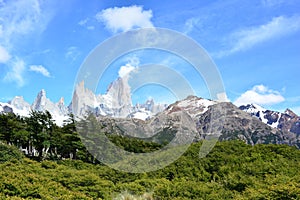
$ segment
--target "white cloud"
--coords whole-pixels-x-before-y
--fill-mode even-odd
[[[248,104],[253,103],[261,105],[270,105],[280,103],[286,100],[285,99],[285,98],[277,91],[272,90],[267,87],[263,85],[257,85],[252,88],[252,89],[247,91],[244,93],[234,101],[234,104],[238,106]]]
[[[66,53],[65,56],[66,58],[71,60],[72,62],[76,60],[78,57],[79,55],[80,57],[80,52],[77,47],[73,46],[72,46],[68,48]]]
[[[129,75],[129,73],[133,71],[135,69],[137,69],[135,67],[129,64],[127,64],[123,66],[122,65],[119,71],[118,72],[119,77],[123,78],[124,77],[128,75]]]
[[[24,76],[23,74],[25,70],[25,64],[23,60],[18,59],[10,63],[11,67],[11,69],[6,75],[4,78],[4,81],[10,82],[14,82],[16,83],[18,87],[20,87],[24,86],[25,82],[24,80]]]
[[[46,68],[41,65],[31,65],[29,68],[30,71],[33,71],[41,74],[46,77],[51,77],[49,72]]]
[[[89,25],[88,21],[89,23],[90,19],[89,18],[85,18],[85,19],[79,21],[78,24],[83,27],[84,27],[88,30],[93,30],[96,28],[92,25]]]
[[[0,45],[0,63],[6,63],[11,57],[7,50],[3,47]]]
[[[87,18],[85,19],[84,19],[78,22],[79,25],[82,26],[83,26],[87,23],[89,19]]]
[[[139,64],[140,64],[140,62],[139,58],[135,55],[131,56],[130,56],[123,58],[128,62],[123,66],[121,66],[118,72],[119,77],[123,78],[127,76],[127,78],[129,74],[137,69]]]
[[[40,33],[44,31],[48,22],[49,22],[51,16],[50,12],[43,12],[41,8],[41,2],[37,0],[29,0],[25,1],[19,0],[14,1],[6,1],[4,6],[0,7],[0,21],[2,24],[2,33],[1,42],[6,46],[13,45],[11,41],[17,37],[15,36],[28,34],[34,32],[38,32]]]
[[[152,10],[143,10],[143,7],[134,5],[133,6],[127,7],[118,7],[110,8],[103,10],[96,14],[96,19],[104,23],[107,29],[115,33],[119,31],[127,31],[133,28],[144,28],[153,27],[153,25],[151,21],[152,15]]]
[[[200,19],[198,18],[188,18],[190,19],[186,20],[184,27],[184,33],[187,34],[191,32],[194,28],[194,27],[199,25]]]
[[[4,81],[8,82],[12,82],[16,83],[18,87],[22,87],[25,83],[24,78],[24,72],[26,68],[24,61],[17,56],[19,48],[19,41],[23,41],[29,39],[34,38],[45,30],[49,21],[50,21],[53,15],[53,11],[47,5],[52,3],[46,1],[34,0],[26,0],[4,1],[6,2],[0,0],[0,62],[4,62],[8,68],[8,72],[4,76]]]
[[[227,50],[222,51],[217,54],[218,57],[226,56],[231,54],[249,49],[256,45],[272,39],[282,37],[300,30],[300,16],[296,16],[288,17],[281,16],[273,18],[270,22],[256,27],[248,28],[233,33],[230,37],[225,39],[231,42],[231,47]]]

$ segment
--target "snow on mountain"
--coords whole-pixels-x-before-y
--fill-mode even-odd
[[[110,84],[107,91],[105,95],[96,95],[90,90],[87,87],[86,89],[83,81],[79,83],[76,87],[73,97],[72,102],[72,111],[76,116],[80,116],[84,115],[88,112],[93,112],[99,115],[115,117],[126,117],[132,110],[132,106],[130,88],[126,80],[119,78]]]
[[[31,107],[29,103],[26,102],[22,96],[17,96],[13,98],[9,103],[9,104],[13,106],[17,109],[21,110],[25,109],[26,110],[30,110],[30,106]]]
[[[30,114],[31,110],[38,111],[44,111],[48,110],[51,114],[55,122],[59,125],[63,125],[64,119],[65,121],[68,117],[69,112],[67,107],[64,104],[63,98],[62,97],[58,103],[54,103],[49,100],[46,96],[46,94],[45,90],[41,90],[38,94],[35,100],[32,105],[31,105],[22,98],[24,97],[18,96],[14,97],[12,100],[7,103],[0,103],[0,114],[1,112],[8,113],[14,113],[18,115],[28,117]]]
[[[14,113],[19,115],[22,116],[28,116],[31,109],[31,108],[30,104],[26,102],[22,96],[17,96],[15,97],[8,103],[11,107]]]
[[[46,93],[45,90],[41,90],[38,94],[34,102],[31,107],[33,110],[38,111],[43,111],[47,110],[53,114],[58,115],[66,115],[69,113],[65,105],[64,107],[64,99],[62,98],[56,103],[54,103],[46,97]]]
[[[0,113],[6,113],[13,112],[13,109],[11,105],[7,103],[0,103]]]
[[[261,116],[264,116],[264,112],[266,112],[266,109],[256,104],[249,104],[245,106],[243,105],[239,107],[240,109],[256,117],[266,124],[268,124],[268,122],[269,121],[265,118]],[[274,125],[270,124],[269,125],[272,127],[274,127]]]
[[[132,105],[130,85],[129,87],[128,83],[128,79],[125,77],[120,77],[110,84],[107,90],[106,94],[100,95],[96,95],[90,90],[87,87],[86,89],[83,81],[79,83],[76,87],[73,97],[72,102],[72,111],[75,116],[82,116],[89,112],[94,113],[99,116],[104,116],[120,118],[135,118],[144,120],[148,119],[157,113],[165,109],[168,106],[164,104],[155,104],[153,99],[148,100],[143,104]]]
[[[95,95],[95,94],[84,86],[84,82],[83,81],[77,85],[74,92],[71,105],[70,107],[72,111],[72,113],[76,116],[81,116],[85,114],[90,111],[92,112],[98,105],[96,96]]]
[[[156,114],[163,111],[168,106],[167,104],[155,103],[153,99],[149,99],[143,104],[137,104],[132,108],[133,110],[128,116],[128,118],[132,118],[144,120],[148,120],[154,116]]]
[[[150,118],[167,107],[165,104],[156,104],[153,99],[148,100],[143,104],[132,105],[130,86],[128,84],[128,76],[123,76],[114,81],[109,86],[105,95],[97,95],[87,88],[85,86],[84,82],[80,82],[76,87],[73,96],[71,104],[67,107],[64,102],[64,98],[61,98],[56,104],[47,98],[45,89],[39,92],[32,105],[28,103],[21,97],[16,97],[7,103],[0,103],[0,112],[6,112],[4,113],[12,112],[21,116],[29,116],[31,110],[38,111],[49,111],[55,121],[58,125],[62,125],[63,121],[67,119],[70,112],[72,112],[76,117],[81,117],[90,112],[95,114],[98,116],[105,116],[119,118],[135,118],[145,120]]]
[[[178,110],[183,110],[187,112],[192,118],[194,118],[206,112],[207,111],[209,106],[217,104],[217,102],[215,101],[210,100],[201,98],[194,96],[189,96],[185,99],[180,101],[178,101],[168,106],[167,111],[168,109],[169,113],[174,112]]]
[[[273,128],[277,128],[284,131],[289,131],[297,134],[300,135],[300,117],[298,116],[290,110],[288,109],[283,113],[276,111],[269,110],[265,109],[258,105],[254,104],[247,104],[249,105],[245,105],[238,107],[242,110],[257,118],[266,124],[272,127]]]
[[[30,113],[31,108],[30,104],[25,101],[22,96],[17,96],[12,99],[12,100],[7,103],[1,103],[0,101],[0,113],[4,112],[5,113],[12,113],[12,112],[21,116],[29,116],[29,111]]]
[[[193,119],[197,120],[204,117],[212,106],[216,106],[218,102],[193,96],[190,96],[185,99],[176,102],[168,106],[165,104],[156,104],[153,99],[149,99],[145,103],[141,104],[132,105],[130,88],[126,80],[119,78],[109,86],[106,94],[101,95],[97,95],[87,88],[86,89],[83,81],[76,86],[71,104],[67,108],[62,97],[56,104],[47,98],[45,90],[41,90],[38,94],[32,105],[25,101],[22,96],[17,96],[7,103],[0,103],[0,113],[7,113],[12,112],[21,116],[29,116],[31,110],[40,111],[49,111],[58,125],[63,125],[63,121],[68,118],[69,113],[71,112],[76,116],[82,116],[89,112],[95,113],[98,116],[104,116],[118,118],[134,118],[148,121],[156,117],[160,113],[165,116],[184,111]],[[257,119],[273,128],[276,128],[285,132],[291,132],[300,135],[300,117],[288,109],[284,113],[268,110],[258,105],[253,104],[249,104],[244,106],[240,106],[239,109],[244,111]],[[241,114],[235,111],[231,116],[235,121],[241,117]],[[245,123],[245,120],[240,123]]]
[[[38,94],[36,98],[31,107],[33,109],[31,110],[40,111],[46,111],[46,110],[50,112],[53,118],[58,125],[62,125],[64,120],[68,119],[68,115],[69,113],[67,108],[64,104],[63,98],[62,98],[58,101],[60,102],[54,103],[46,97],[46,92],[43,88]]]
[[[149,120],[153,115],[154,114],[150,111],[145,109],[145,108],[141,108],[136,111],[131,113],[130,113],[128,117],[131,118],[133,118],[143,120]]]

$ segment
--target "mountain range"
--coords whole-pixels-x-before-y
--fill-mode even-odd
[[[106,93],[103,95],[97,95],[87,88],[85,86],[83,81],[78,84],[77,85],[74,91],[72,101],[69,105],[65,105],[63,96],[56,104],[46,97],[46,91],[43,89],[40,91],[32,104],[26,102],[22,96],[17,96],[7,103],[0,103],[0,113],[14,113],[21,116],[29,116],[31,111],[44,111],[48,110],[57,124],[61,126],[68,117],[70,113],[74,114],[76,116],[83,116],[90,112],[95,114],[98,116],[103,116],[123,118],[134,118],[144,120],[151,118],[155,114],[164,110],[168,106],[165,104],[155,103],[153,99],[148,99],[145,103],[141,104],[132,105],[131,92],[126,78],[119,78],[111,83],[108,88]]]
[[[265,109],[258,105],[252,104],[245,105],[238,107],[229,102],[219,102],[194,96],[189,96],[186,98],[169,105],[155,103],[153,99],[149,99],[145,103],[141,104],[132,105],[130,87],[125,79],[119,78],[111,83],[104,95],[97,95],[87,88],[85,86],[84,82],[80,82],[76,87],[73,96],[72,103],[65,105],[63,97],[55,103],[48,99],[45,90],[40,91],[32,104],[25,101],[22,96],[17,96],[7,103],[0,103],[0,113],[7,113],[11,112],[21,116],[29,116],[31,110],[38,111],[44,111],[48,110],[57,124],[61,126],[71,113],[77,116],[83,116],[89,113],[94,113],[103,125],[105,131],[121,134],[126,134],[126,132],[131,132],[131,136],[144,138],[155,137],[161,137],[162,133],[174,134],[177,130],[185,130],[185,132],[196,133],[196,140],[200,140],[209,136],[212,132],[220,134],[219,140],[240,139],[250,144],[267,143],[283,143],[300,147],[300,117],[292,111],[288,109],[283,113]],[[158,136],[153,135],[159,133]]]

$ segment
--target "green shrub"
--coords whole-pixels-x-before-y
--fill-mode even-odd
[[[46,169],[56,169],[58,165],[54,162],[53,161],[49,161],[45,160],[47,161],[42,161],[41,163],[41,167],[45,168]]]
[[[0,163],[3,163],[9,161],[16,160],[20,160],[24,157],[23,153],[19,151],[16,147],[0,143]]]

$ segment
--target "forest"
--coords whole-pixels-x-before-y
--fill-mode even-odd
[[[218,142],[211,152],[205,158],[199,158],[199,152],[202,142],[193,143],[185,153],[175,162],[160,170],[144,173],[128,173],[115,170],[101,163],[87,151],[76,131],[75,123],[72,115],[61,128],[55,124],[50,113],[34,111],[27,117],[20,117],[13,114],[0,114],[0,199],[132,199],[262,199],[300,199],[300,151],[293,146],[270,144],[248,145],[241,141],[237,140]],[[139,140],[118,135],[109,135],[110,141],[127,151],[143,153],[154,151],[161,148],[161,144]]]

